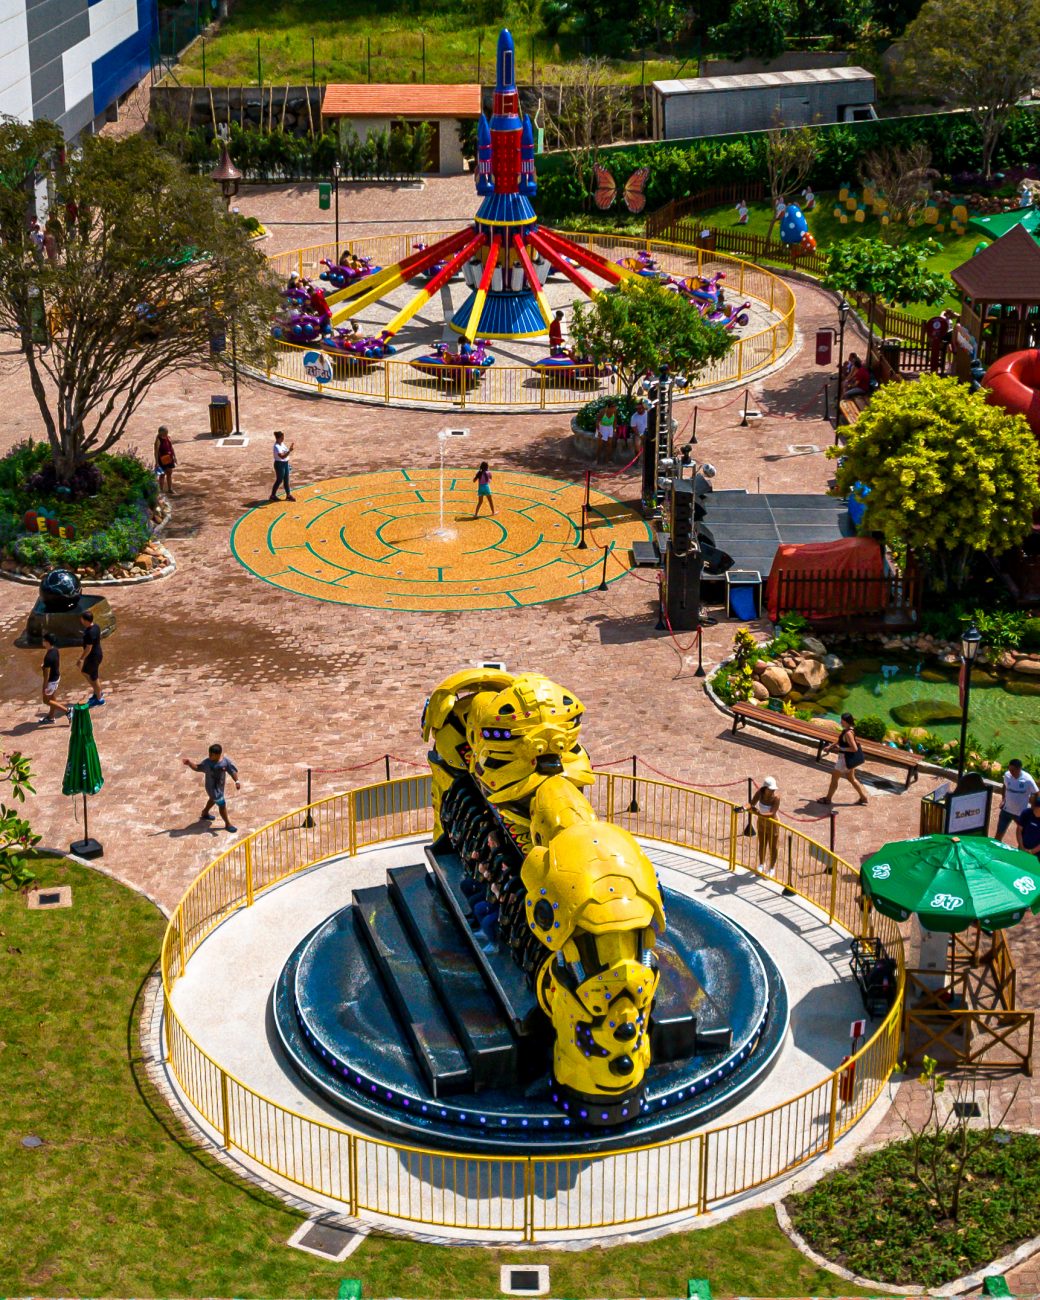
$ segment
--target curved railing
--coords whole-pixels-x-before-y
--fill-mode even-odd
[[[484,1233],[515,1233],[530,1241],[538,1234],[570,1232],[687,1217],[769,1182],[829,1150],[875,1101],[897,1064],[904,981],[903,945],[897,924],[864,908],[857,869],[793,828],[782,826],[777,877],[825,914],[831,924],[851,934],[871,933],[882,939],[899,964],[898,995],[891,1010],[864,1046],[844,1064],[804,1092],[757,1114],[652,1145],[599,1155],[501,1157],[452,1154],[350,1132],[345,1128],[295,1112],[265,1097],[234,1076],[195,1042],[176,1014],[170,994],[193,954],[213,928],[268,889],[323,860],[382,843],[430,832],[432,825],[429,776],[415,776],[361,787],[288,814],[238,841],[205,869],[182,896],[164,935],[161,958],[167,1060],[183,1094],[229,1147],[303,1189],[342,1202],[352,1215]],[[600,773],[590,794],[597,813],[640,836],[697,851],[730,868],[756,871],[756,839],[746,835],[746,816],[736,805],[692,788],[641,778]]]
[[[412,368],[407,360],[386,359],[364,372],[337,364],[333,379],[321,385],[305,373],[303,357],[310,348],[281,342],[268,370],[252,370],[260,377],[313,391],[385,403],[422,403],[462,408],[569,409],[608,392],[621,392],[616,379],[581,385],[566,382],[559,376],[535,372],[530,366],[502,364],[491,365],[476,387],[454,386],[447,390]],[[645,250],[651,252],[665,271],[682,277],[725,271],[727,296],[732,303],[752,299],[776,314],[776,320],[762,330],[741,335],[726,356],[702,370],[689,392],[742,381],[774,364],[793,345],[795,296],[786,283],[774,273],[738,258],[677,243],[600,234],[568,232],[568,237],[610,258]],[[329,243],[270,256],[270,263],[278,275],[287,279],[291,272],[317,280],[323,257],[334,260],[342,249],[369,256],[376,265],[392,265],[411,253],[417,239],[432,243],[452,232],[442,231],[393,235],[345,241],[339,246]]]

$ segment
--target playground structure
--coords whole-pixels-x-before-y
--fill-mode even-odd
[[[986,400],[991,404],[999,406],[1012,414],[1020,414],[1025,417],[1036,437],[1040,441],[1040,348],[1005,354],[989,367],[982,380],[982,387],[988,390]]]

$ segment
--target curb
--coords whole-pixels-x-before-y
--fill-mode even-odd
[[[162,569],[142,574],[138,577],[115,579],[111,578],[81,579],[81,585],[85,587],[127,587],[155,581],[172,575],[177,569],[176,562],[171,552],[153,536],[153,540],[167,562]],[[0,571],[0,578],[19,584],[29,586],[37,586],[45,574],[41,573],[33,577]]]

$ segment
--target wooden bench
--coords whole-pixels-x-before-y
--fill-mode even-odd
[[[739,702],[731,706],[733,717],[732,733],[749,726],[770,728],[788,737],[808,741],[816,745],[816,761],[822,760],[824,748],[835,741],[837,733],[822,728],[814,723],[795,718],[754,704]],[[904,750],[893,748],[883,743],[858,738],[860,746],[867,757],[903,769],[906,774],[904,788],[908,788],[912,782],[917,780],[920,757]]]
[[[867,396],[856,396],[851,398],[843,398],[840,403],[840,411],[846,426],[854,425],[857,421],[859,415],[865,408],[869,400]]]

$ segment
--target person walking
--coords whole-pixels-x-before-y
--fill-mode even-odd
[[[275,479],[269,499],[272,503],[278,499],[277,495],[279,487],[284,487],[286,501],[294,501],[290,488],[290,457],[294,447],[294,443],[286,444],[282,431],[274,431],[273,456]]]
[[[778,791],[778,783],[774,777],[766,777],[751,799],[750,810],[756,817],[756,824],[759,841],[759,855],[758,872],[775,877],[779,846],[779,826],[778,817],[781,800]]]
[[[492,473],[489,468],[488,462],[482,461],[473,479],[477,486],[477,502],[473,517],[475,520],[479,515],[483,504],[486,499],[490,506],[492,516],[496,514],[495,510],[491,488]]]
[[[1010,760],[1003,776],[1003,796],[999,808],[995,838],[1003,841],[1008,830],[1013,824],[1017,826],[1021,816],[1029,806],[1031,797],[1038,792],[1038,785],[1034,778],[1024,770],[1021,759],[1015,758]]]
[[[56,639],[51,633],[45,633],[42,639],[46,648],[42,663],[42,684],[41,697],[43,705],[49,710],[40,720],[42,725],[53,725],[59,716],[70,716],[70,710],[57,702],[57,692],[60,680],[60,654],[56,644]]]
[[[560,356],[563,351],[563,324],[564,314],[563,310],[556,310],[553,321],[549,325],[548,334],[551,356]]]
[[[1020,849],[1040,858],[1040,793],[1033,793],[1029,799],[1029,805],[1018,818],[1017,844]]]
[[[234,834],[238,828],[231,824],[227,810],[225,793],[226,779],[229,775],[234,782],[236,790],[241,790],[238,770],[234,763],[224,755],[221,744],[212,744],[209,748],[207,758],[198,764],[186,757],[182,759],[183,764],[195,772],[204,774],[207,801],[199,817],[200,821],[215,821],[215,814],[210,811],[215,806],[223,821],[225,830]]]
[[[613,401],[609,401],[600,413],[597,426],[596,464],[613,461],[616,442],[617,404]]]
[[[90,707],[105,705],[106,700],[103,694],[100,676],[100,670],[103,657],[100,628],[95,623],[93,613],[88,609],[79,616],[82,629],[82,649],[76,665],[91,684],[92,694],[87,702]]]
[[[155,440],[154,449],[156,473],[159,477],[162,489],[170,496],[176,495],[173,488],[172,474],[176,464],[176,457],[173,445],[167,426],[159,426]]]
[[[840,780],[847,779],[858,795],[858,805],[866,805],[868,801],[866,792],[856,774],[856,769],[864,762],[865,756],[856,735],[853,714],[845,712],[841,716],[842,729],[837,739],[825,748],[824,752],[836,752],[835,768],[831,776],[828,792],[819,802],[825,805],[831,804]]]

